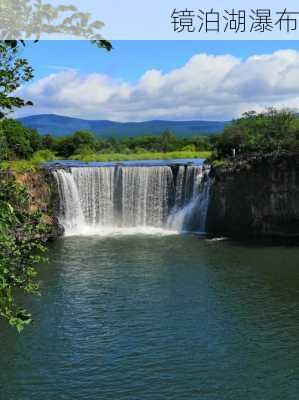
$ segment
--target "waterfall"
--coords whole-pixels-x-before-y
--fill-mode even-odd
[[[206,219],[208,209],[210,188],[209,170],[205,170],[200,166],[188,166],[184,171],[184,167],[180,167],[177,179],[178,183],[177,187],[179,192],[176,196],[176,203],[168,218],[167,224],[170,229],[178,231],[194,231],[203,232],[205,231]],[[183,185],[180,183],[183,181]]]
[[[123,231],[128,232],[128,230],[147,232],[155,229],[161,232],[204,231],[209,193],[209,181],[201,165],[192,165],[171,167],[167,166],[124,166],[119,165],[104,167],[75,167],[68,169],[59,169],[52,171],[57,182],[60,199],[60,211],[59,215],[60,223],[64,226],[66,235],[73,235]]]
[[[80,202],[78,189],[73,178],[71,174],[63,170],[58,170],[53,172],[55,178],[57,182],[60,200],[60,222],[65,230],[65,234],[68,234],[85,225],[85,221]]]

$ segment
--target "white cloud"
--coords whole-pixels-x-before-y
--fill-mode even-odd
[[[285,50],[266,55],[256,55],[244,60],[239,59],[230,55],[218,56],[203,54],[194,55],[184,66],[166,73],[156,70],[148,70],[135,84],[113,79],[106,75],[96,73],[85,76],[74,70],[61,71],[50,75],[38,81],[20,89],[21,95],[34,101],[35,108],[26,110],[27,114],[33,113],[54,113],[85,118],[102,119],[108,119],[120,121],[135,121],[153,119],[228,119],[239,116],[242,112],[252,109],[260,110],[267,106],[282,106],[299,107],[299,53],[293,50]]]

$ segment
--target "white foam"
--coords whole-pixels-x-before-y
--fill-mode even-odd
[[[139,235],[160,236],[164,236],[177,235],[181,232],[175,230],[171,230],[160,228],[148,226],[128,227],[104,226],[97,226],[83,225],[74,229],[66,230],[65,235],[66,237],[77,236],[88,236],[107,237],[130,236]]]
[[[214,242],[225,241],[229,239],[226,237],[217,237],[210,239],[206,239],[207,242]]]

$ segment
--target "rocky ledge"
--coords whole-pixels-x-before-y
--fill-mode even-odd
[[[282,241],[294,241],[299,242],[299,154],[282,153],[284,154],[257,155],[245,158],[230,160],[212,166],[210,174],[212,181],[207,219],[207,231],[212,234],[237,238],[255,238],[272,239]]]

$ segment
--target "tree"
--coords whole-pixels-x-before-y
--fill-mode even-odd
[[[36,130],[31,128],[26,128],[25,130],[25,134],[28,139],[33,152],[35,152],[41,149],[42,138]]]
[[[218,158],[219,157],[226,157],[232,155],[232,150],[235,149],[237,154],[262,153],[292,149],[298,146],[297,132],[299,127],[298,118],[291,110],[285,109],[278,110],[274,108],[267,108],[263,113],[258,113],[251,111],[245,114],[239,119],[226,126],[223,133],[213,139]]]
[[[63,157],[66,158],[70,157],[75,152],[75,148],[72,137],[62,137],[57,140],[56,145],[55,151],[56,151],[58,155]]]
[[[9,156],[9,147],[7,141],[6,136],[0,123],[0,161],[7,160],[8,160]]]
[[[266,115],[269,119],[270,129],[272,133],[271,138],[277,151],[280,151],[293,133],[292,126],[295,120],[294,112],[288,109],[284,109],[278,110],[274,108],[268,108]]]
[[[88,145],[85,144],[78,146],[75,151],[75,155],[79,155],[83,157],[83,158],[94,153],[94,150]]]
[[[34,150],[31,146],[30,139],[30,129],[26,128],[19,122],[15,120],[10,120],[6,119],[1,122],[1,126],[4,134],[6,138],[6,140],[8,147],[8,159],[19,159],[17,158],[27,159],[31,156]]]
[[[176,137],[171,130],[167,129],[162,133],[161,138],[161,147],[163,152],[173,151],[177,140]]]
[[[9,119],[5,119],[0,122],[0,160],[21,159],[27,159],[31,157],[32,153],[40,149],[41,147],[41,137],[37,131],[33,129],[24,127],[19,121]]]
[[[17,96],[12,96],[12,93],[18,89],[22,83],[27,82],[33,78],[33,70],[27,60],[18,57],[19,45],[17,41],[0,41],[0,119],[15,108],[20,108],[28,105],[32,105],[31,101],[26,101]]]
[[[256,111],[252,110],[248,111],[244,113],[243,112],[242,118],[245,119],[255,119],[258,115]]]
[[[55,151],[56,139],[51,135],[47,134],[47,135],[42,136],[41,141],[41,148],[43,149],[47,149],[53,151]]]
[[[96,138],[94,134],[90,132],[86,131],[78,131],[74,133],[73,138],[73,143],[76,149],[77,148],[80,146],[88,146],[90,149],[95,150],[96,146]]]

